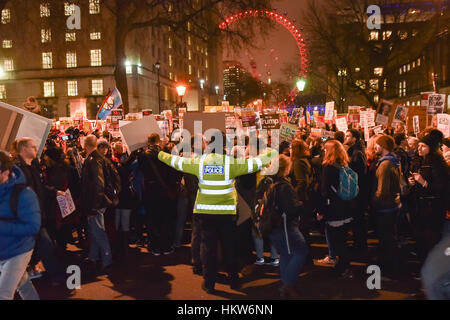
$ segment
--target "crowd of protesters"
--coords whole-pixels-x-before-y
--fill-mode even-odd
[[[251,218],[240,224],[229,225],[222,239],[224,262],[234,288],[239,288],[236,272],[251,264],[279,266],[282,285],[280,292],[283,297],[298,298],[296,283],[303,266],[317,259],[319,264],[333,265],[337,278],[353,279],[350,263],[352,257],[362,257],[368,254],[368,230],[374,230],[379,241],[377,259],[385,281],[400,277],[406,260],[399,251],[404,241],[414,240],[417,260],[424,264],[428,254],[450,231],[449,199],[447,190],[449,186],[450,143],[437,129],[428,129],[417,136],[406,136],[403,129],[373,135],[365,143],[363,131],[350,129],[326,140],[313,136],[306,130],[299,131],[291,143],[283,142],[279,145],[278,171],[269,176],[257,172],[237,177],[235,185],[240,201],[244,201],[252,211]],[[148,247],[149,252],[155,256],[172,254],[185,243],[183,238],[185,225],[189,221],[192,227],[190,240],[193,274],[208,276],[205,267],[214,263],[204,251],[211,250],[206,241],[217,238],[193,210],[199,182],[196,176],[178,171],[158,160],[160,150],[171,154],[177,143],[151,133],[146,147],[128,154],[120,139],[112,139],[107,132],[103,137],[96,133],[85,137],[83,148],[77,139],[69,145],[50,137],[40,159],[35,141],[27,137],[16,141],[10,153],[0,151],[0,299],[12,299],[16,291],[25,299],[39,299],[38,294],[29,279],[42,276],[41,261],[52,284],[57,285],[65,283],[61,257],[69,244],[80,246],[86,253],[86,264],[82,267],[96,275],[109,272],[116,262],[127,258],[132,243]],[[343,199],[339,194],[342,182],[342,168],[350,168],[357,176],[357,195],[351,199]],[[324,232],[329,252],[326,257],[313,257],[309,246],[316,232]],[[64,219],[60,213],[57,198],[68,188],[71,192],[77,210]],[[248,158],[250,145],[246,138],[244,151],[237,146],[225,152],[232,156],[241,155]],[[199,147],[195,150],[193,137],[191,158],[208,150],[207,141],[201,137]],[[270,252],[270,258],[264,258],[265,246]],[[204,288],[211,293],[214,285]],[[272,210],[269,220],[264,215]],[[349,246],[349,235],[354,243]]]

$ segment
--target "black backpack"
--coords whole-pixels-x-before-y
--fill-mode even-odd
[[[277,205],[276,188],[284,182],[278,182],[271,185],[265,194],[262,205],[260,210],[259,231],[262,236],[266,236],[270,231],[276,228],[281,226],[283,222],[281,213]]]
[[[107,159],[105,159],[103,168],[104,180],[104,192],[110,201],[112,201],[118,197],[120,192],[121,192],[121,182],[120,177],[116,169],[112,163]]]
[[[11,221],[18,220],[18,207],[19,197],[22,191],[27,188],[27,185],[23,184],[15,184],[10,195],[10,199],[9,204],[10,204],[10,208],[13,214],[13,217],[9,218],[5,217],[0,217],[0,220],[5,221]]]

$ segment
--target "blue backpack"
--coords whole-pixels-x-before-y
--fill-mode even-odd
[[[348,166],[344,166],[339,168],[339,190],[337,190],[332,186],[333,191],[336,192],[339,198],[347,201],[356,198],[359,192],[358,179],[358,174],[349,167]]]

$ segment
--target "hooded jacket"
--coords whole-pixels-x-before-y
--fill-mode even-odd
[[[377,212],[392,212],[397,210],[400,206],[400,160],[393,153],[389,153],[378,160],[375,178],[373,181],[374,185],[371,189],[372,190],[371,199],[371,205],[373,210]]]
[[[35,193],[28,187],[21,192],[18,199],[17,219],[14,219],[14,215],[10,207],[10,197],[14,186],[18,184],[26,184],[26,178],[22,171],[16,166],[14,166],[12,175],[10,179],[4,183],[0,184],[0,261],[9,259],[24,253],[28,252],[34,248],[35,244],[35,235],[39,232],[41,224],[41,218],[39,202]]]

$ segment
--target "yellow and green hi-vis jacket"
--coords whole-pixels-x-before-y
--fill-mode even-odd
[[[196,199],[194,209],[194,213],[200,214],[227,215],[236,215],[237,193],[234,187],[235,183],[234,179],[239,176],[253,173],[259,171],[265,166],[269,164],[274,157],[278,156],[278,152],[271,148],[269,151],[257,157],[246,159],[237,159],[227,155],[213,153],[194,158],[187,158],[169,154],[161,151],[158,155],[159,160],[179,171],[195,175],[199,180],[199,188]]]

